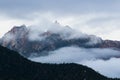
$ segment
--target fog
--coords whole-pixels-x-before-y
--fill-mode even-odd
[[[65,25],[67,26],[63,26],[56,21],[55,22],[51,22],[46,20],[44,24],[44,22],[40,22],[40,24],[30,26],[29,29],[30,30],[29,39],[34,41],[35,40],[41,40],[42,37],[44,37],[39,35],[42,34],[45,32],[49,32],[53,34],[60,34],[60,36],[64,39],[71,39],[80,38],[78,37],[82,38],[86,38],[88,35],[87,34],[83,34],[83,33],[73,29],[69,26]]]
[[[46,35],[42,36],[41,34],[47,33],[52,34],[59,34],[62,39],[66,40],[75,39],[80,39],[78,38],[82,39],[86,39],[86,38],[90,40],[87,44],[86,42],[86,45],[91,45],[99,43],[101,43],[102,39],[99,37],[93,35],[89,35],[76,30],[72,28],[70,27],[72,26],[65,25],[67,26],[62,26],[59,22],[55,21],[56,22],[52,22],[48,20],[44,19],[44,22],[40,22],[40,23],[36,25],[32,25],[28,27],[29,31],[30,31],[29,34],[29,40],[34,41],[39,41],[44,40],[50,35]]]
[[[120,63],[119,64],[120,59],[115,57],[119,57],[120,56],[120,52],[112,49],[105,49],[95,48],[89,49],[81,48],[73,46],[70,47],[67,47],[61,48],[57,50],[53,51],[50,51],[48,56],[41,57],[31,58],[32,61],[46,63],[59,63],[57,64],[64,63],[75,63],[85,65],[92,68],[97,71],[106,76],[111,77],[119,77],[120,79],[120,71],[119,67]]]

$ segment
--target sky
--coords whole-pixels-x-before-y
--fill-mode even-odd
[[[20,25],[24,24],[28,26],[32,25],[43,24],[47,24],[47,21],[55,22],[56,20],[62,25],[68,25],[71,27],[84,33],[96,35],[102,37],[103,39],[120,40],[120,17],[120,0],[0,0],[0,37],[14,26],[16,25]]]

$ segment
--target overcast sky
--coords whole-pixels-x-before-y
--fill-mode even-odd
[[[41,23],[41,24],[46,22],[46,20],[53,22],[57,20],[61,25],[68,25],[75,29],[79,30],[85,33],[92,34],[102,37],[104,39],[120,40],[120,0],[0,0],[0,36],[1,36],[11,28],[15,25],[20,25],[24,24],[28,25],[32,25],[36,24]]]

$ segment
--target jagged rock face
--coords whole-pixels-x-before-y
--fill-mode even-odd
[[[32,34],[30,28],[28,28],[24,25],[20,26],[16,26],[3,36],[3,37],[0,42],[1,42],[1,45],[8,48],[12,50],[14,50],[20,53],[24,56],[26,57],[35,56],[42,56],[50,54],[47,52],[50,51],[63,47],[72,46],[77,46],[87,48],[111,48],[115,47],[113,48],[119,48],[120,50],[120,42],[108,41],[104,41],[100,38],[98,38],[94,36],[87,35],[87,37],[81,38],[76,38],[66,39],[61,36],[61,34],[53,33],[49,31],[44,32],[39,34],[39,37],[45,37],[41,40],[31,40],[29,39],[30,35],[28,34]],[[96,38],[98,42],[94,41],[96,43],[91,43],[91,41],[96,40]]]

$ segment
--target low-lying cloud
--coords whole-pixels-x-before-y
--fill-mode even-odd
[[[62,63],[76,63],[86,65],[89,67],[90,67],[104,75],[110,77],[120,77],[120,73],[119,75],[120,71],[119,68],[120,62],[119,64],[120,59],[115,57],[119,57],[120,56],[120,52],[112,49],[104,49],[96,48],[88,49],[76,47],[65,47],[54,51],[50,51],[48,56],[45,56],[33,58],[31,60],[33,61],[45,63],[59,63],[57,64]]]

